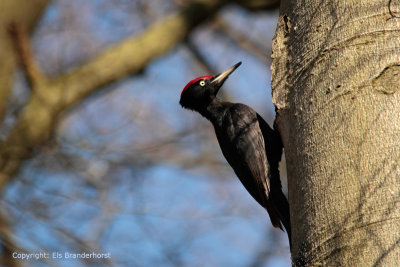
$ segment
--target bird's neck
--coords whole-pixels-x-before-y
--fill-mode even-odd
[[[213,97],[209,103],[203,108],[199,110],[199,112],[202,116],[206,118],[212,122],[214,122],[218,119],[221,118],[221,114],[224,113],[224,112],[229,104],[228,102],[221,101],[221,100],[215,97]]]

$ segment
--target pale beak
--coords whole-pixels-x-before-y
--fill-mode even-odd
[[[232,72],[236,70],[241,64],[241,62],[239,62],[232,67],[226,70],[220,74],[217,75],[212,78],[211,84],[214,84],[217,89],[217,92],[215,92],[215,95],[218,91],[218,90],[223,84]]]

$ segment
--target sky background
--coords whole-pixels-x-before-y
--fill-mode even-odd
[[[63,115],[53,140],[35,153],[34,157],[25,163],[17,179],[11,183],[1,203],[12,213],[16,241],[26,250],[32,252],[88,252],[111,253],[111,262],[85,262],[76,260],[24,261],[25,266],[147,266],[291,266],[286,234],[272,227],[267,214],[247,193],[223,158],[215,138],[211,124],[198,114],[182,109],[178,103],[181,91],[187,82],[196,77],[210,74],[198,62],[186,44],[181,44],[167,54],[152,62],[138,75],[133,75],[104,88]],[[49,5],[32,37],[36,59],[46,74],[53,77],[73,69],[126,38],[134,38],[155,22],[178,10],[180,6],[173,1],[73,0],[58,0]],[[274,116],[270,85],[270,57],[272,40],[278,16],[277,12],[251,12],[230,4],[218,14],[217,18],[196,29],[187,40],[199,53],[206,64],[219,72],[242,60],[242,65],[230,77],[221,90],[224,98],[251,106],[271,124]],[[17,73],[8,116],[0,136],[5,136],[15,120],[14,113],[20,109],[30,94],[22,73]],[[228,34],[224,27],[234,36],[240,36],[253,44],[256,50],[248,49]]]

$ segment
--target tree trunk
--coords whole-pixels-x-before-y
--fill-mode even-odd
[[[282,0],[281,11],[273,46],[272,85],[274,102],[277,108],[277,122],[283,141],[287,160],[289,197],[292,227],[292,263],[297,266],[398,266],[400,259],[400,48],[400,19],[391,17],[388,6],[389,0],[337,1],[318,0],[288,1]],[[400,2],[392,1],[390,10],[400,10]]]

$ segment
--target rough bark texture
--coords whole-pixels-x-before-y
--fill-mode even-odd
[[[284,142],[288,171],[288,180],[292,227],[292,258],[294,265],[331,266],[398,266],[400,259],[400,65],[400,19],[390,17],[387,0],[343,1],[305,0],[282,1],[281,12],[273,47],[272,85],[274,102],[277,107],[277,122]],[[391,6],[392,10],[400,10],[400,2],[394,0]]]

